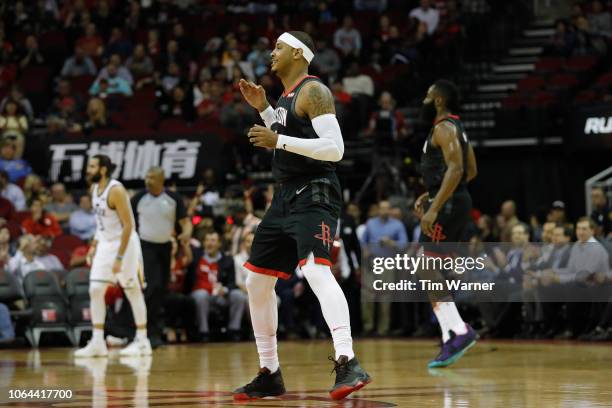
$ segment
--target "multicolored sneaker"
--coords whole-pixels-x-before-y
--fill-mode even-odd
[[[333,400],[339,400],[343,399],[352,393],[359,390],[372,381],[372,380],[368,373],[360,367],[359,363],[355,357],[349,361],[348,356],[340,356],[337,361],[330,357],[328,358],[334,362],[334,368],[331,372],[336,371],[336,378],[334,386],[329,392],[330,396]]]
[[[275,373],[271,373],[269,369],[264,367],[260,369],[256,377],[249,383],[244,386],[234,390],[233,394],[234,400],[239,401],[258,399],[266,397],[277,396],[283,395],[286,392],[280,368]]]
[[[478,338],[477,334],[470,325],[466,324],[467,332],[464,334],[458,335],[452,331],[449,331],[450,337],[442,346],[441,350],[438,356],[428,364],[428,368],[439,368],[446,367],[454,363],[465,354],[467,350],[474,346]]]

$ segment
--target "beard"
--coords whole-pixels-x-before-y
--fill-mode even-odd
[[[93,175],[89,176],[89,178],[88,178],[91,183],[99,183],[102,177],[100,172],[98,172]]]
[[[437,112],[435,106],[433,102],[430,103],[424,104],[423,104],[421,109],[420,118],[420,119],[424,125],[431,126],[433,122],[434,122],[437,115]]]

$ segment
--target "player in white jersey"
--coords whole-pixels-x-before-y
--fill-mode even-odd
[[[128,193],[119,181],[109,178],[115,168],[107,155],[97,155],[90,158],[87,168],[87,179],[92,185],[91,191],[97,229],[88,257],[92,259],[91,266],[89,291],[91,300],[90,306],[93,329],[93,336],[87,346],[75,352],[75,357],[92,357],[107,356],[108,352],[104,338],[104,327],[106,308],[104,297],[108,286],[118,282],[121,286],[131,306],[136,326],[136,336],[133,342],[119,352],[123,356],[151,355],[151,347],[147,335],[146,307],[142,290],[144,285],[140,242],[136,232],[133,214]]]

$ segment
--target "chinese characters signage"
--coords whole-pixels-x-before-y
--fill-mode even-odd
[[[109,156],[117,167],[112,176],[127,184],[140,185],[150,167],[158,166],[164,169],[167,180],[172,180],[176,182],[192,183],[196,181],[202,169],[209,167],[217,168],[221,163],[221,144],[217,137],[209,135],[205,137],[184,137],[172,139],[159,137],[115,140],[110,139],[70,138],[51,141],[46,147],[48,161],[45,165],[51,181],[75,185],[82,185],[85,181],[85,174],[88,158],[97,154],[104,154]]]

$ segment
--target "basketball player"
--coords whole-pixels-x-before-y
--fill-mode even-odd
[[[96,233],[88,256],[94,256],[91,265],[89,293],[91,301],[90,307],[93,327],[93,336],[87,346],[75,352],[75,357],[106,357],[108,353],[104,337],[104,328],[106,308],[104,296],[109,285],[119,282],[131,306],[136,326],[136,336],[132,343],[120,351],[120,355],[125,356],[151,355],[151,347],[147,335],[146,307],[142,290],[142,258],[139,238],[135,231],[133,214],[128,194],[120,182],[111,178],[114,167],[109,157],[104,155],[97,155],[90,158],[87,168],[87,180],[91,185],[92,199],[96,220]]]
[[[241,79],[239,86],[246,101],[259,111],[266,127],[256,125],[247,132],[253,146],[274,149],[272,168],[277,183],[272,203],[256,231],[250,257],[244,266],[250,271],[246,283],[249,296],[250,313],[260,361],[260,371],[252,382],[234,391],[234,398],[240,400],[282,395],[285,391],[278,360],[276,335],[278,322],[275,284],[278,278],[288,279],[299,265],[321,305],[323,315],[332,334],[335,351],[336,382],[330,392],[331,399],[338,400],[361,388],[371,381],[370,377],[360,366],[353,352],[348,303],[331,271],[330,252],[341,209],[341,191],[334,164],[342,158],[344,151],[342,135],[335,113],[333,96],[328,88],[316,77],[307,75],[309,64],[314,56],[312,39],[304,32],[285,32],[279,37],[271,54],[271,69],[281,80],[285,89],[274,110],[268,103],[264,88]]]
[[[424,123],[432,123],[433,126],[423,148],[421,163],[421,170],[427,192],[420,196],[415,203],[415,208],[421,216],[421,234],[420,239],[426,256],[446,257],[455,253],[454,243],[463,241],[470,218],[472,200],[466,186],[476,175],[477,171],[475,156],[459,117],[453,114],[459,109],[459,93],[452,81],[438,80],[429,89],[423,102],[422,117]],[[432,305],[442,332],[442,349],[438,356],[428,364],[428,368],[445,367],[455,362],[476,342],[477,336],[474,330],[462,320],[450,294],[445,293],[434,298],[430,295]]]

